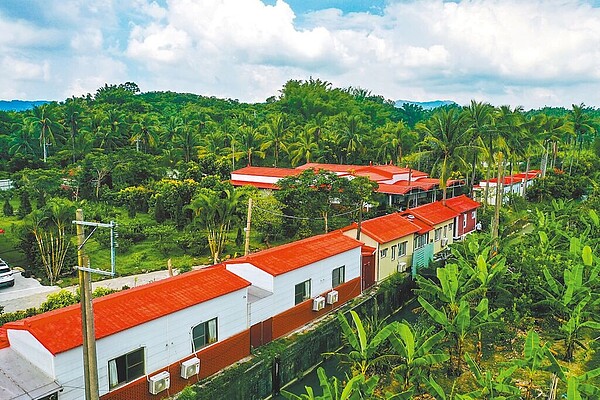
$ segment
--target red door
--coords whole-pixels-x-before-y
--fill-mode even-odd
[[[375,255],[368,255],[370,256],[363,255],[362,262],[361,276],[362,278],[362,289],[363,291],[374,285],[375,281]]]

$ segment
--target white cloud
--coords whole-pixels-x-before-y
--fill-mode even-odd
[[[26,93],[27,97],[54,98],[68,91],[91,91],[107,82],[136,81],[143,90],[173,90],[259,101],[277,94],[286,80],[316,77],[332,82],[334,86],[359,86],[391,99],[408,98],[417,100],[450,99],[466,103],[472,98],[479,98],[495,103],[523,104],[528,107],[577,103],[600,105],[600,9],[583,0],[468,0],[456,2],[437,0],[410,1],[390,0],[380,13],[346,12],[335,9],[318,10],[298,16],[284,0],[268,5],[259,0],[148,0],[85,2],[74,0],[47,3],[40,0],[33,0],[37,14],[28,16],[26,11],[4,12],[0,2],[0,49],[4,59],[16,60],[17,64],[0,62],[0,74],[16,74],[24,79],[2,80],[5,93]],[[45,82],[33,91],[24,81]]]

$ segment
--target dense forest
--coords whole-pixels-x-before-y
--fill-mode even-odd
[[[569,399],[596,398],[600,359],[595,356],[598,327],[600,214],[600,110],[580,104],[567,108],[522,109],[473,101],[467,106],[448,106],[429,111],[408,103],[399,108],[391,101],[360,88],[335,89],[328,81],[288,81],[278,94],[259,104],[245,104],[235,100],[167,92],[142,93],[135,83],[107,85],[86,96],[45,104],[25,112],[0,112],[0,178],[13,180],[14,189],[1,191],[3,207],[2,227],[8,232],[0,243],[1,257],[49,283],[68,281],[73,272],[64,266],[76,264],[72,222],[76,208],[83,208],[86,220],[119,222],[119,274],[164,268],[170,257],[181,271],[196,264],[216,262],[243,252],[243,230],[248,197],[255,202],[252,248],[259,248],[340,227],[358,218],[365,202],[379,205],[363,218],[392,211],[373,192],[373,186],[359,180],[339,191],[339,203],[331,206],[331,193],[301,192],[293,185],[268,196],[251,188],[233,188],[228,181],[231,171],[247,165],[293,167],[309,162],[349,164],[393,164],[419,169],[441,179],[462,178],[467,190],[478,181],[532,168],[543,170],[544,177],[528,190],[526,198],[507,198],[504,207],[484,206],[479,215],[486,232],[454,247],[447,265],[433,265],[430,278],[418,277],[418,296],[425,320],[419,325],[363,326],[358,319],[341,322],[351,346],[354,378],[349,381],[347,395],[398,398],[432,395],[438,398],[534,398],[561,390]],[[99,230],[87,246],[92,262],[106,261],[109,233]],[[323,173],[314,175],[326,184],[306,186],[335,188],[348,184]],[[378,364],[379,357],[391,354],[395,362]]]

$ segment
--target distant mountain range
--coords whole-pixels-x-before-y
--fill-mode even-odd
[[[50,101],[38,100],[34,101],[12,100],[8,101],[0,100],[0,111],[23,111],[28,110],[41,105],[48,103]]]
[[[450,100],[439,100],[423,102],[418,102],[406,100],[398,100],[394,103],[396,107],[402,107],[406,103],[421,106],[423,109],[428,110],[448,105],[454,105],[458,103]]]

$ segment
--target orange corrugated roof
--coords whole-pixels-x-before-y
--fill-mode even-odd
[[[251,285],[248,281],[226,270],[223,264],[191,272],[98,298],[93,301],[96,339],[99,339],[201,303],[244,288]],[[52,354],[57,354],[82,345],[82,338],[80,305],[78,304],[6,324],[3,328],[27,330]]]
[[[397,213],[387,215],[362,222],[362,232],[376,240],[379,243],[386,243],[417,232],[421,229],[421,228]]]
[[[248,166],[231,172],[234,174],[250,175],[259,176],[264,176],[277,177],[281,178],[285,177],[298,175],[301,172],[296,169],[286,168],[266,167]]]
[[[452,198],[446,200],[446,206],[452,209],[457,212],[461,213],[469,211],[474,210],[479,207],[480,207],[480,203],[470,198],[463,194],[463,195]]]
[[[376,250],[376,249],[377,248],[366,245],[363,245],[361,248],[361,254],[364,256],[369,256],[373,254]]]
[[[459,213],[444,205],[439,201],[435,202],[416,207],[416,208],[406,210],[406,213],[415,215],[424,221],[431,224],[435,225],[455,218]]]
[[[7,336],[6,328],[4,327],[0,327],[0,349],[11,347]]]
[[[352,238],[345,236],[339,230],[331,233],[315,236],[265,250],[227,262],[227,264],[233,264],[245,262],[249,263],[266,272],[273,276],[277,276],[339,254],[352,249],[361,247],[362,243]]]

